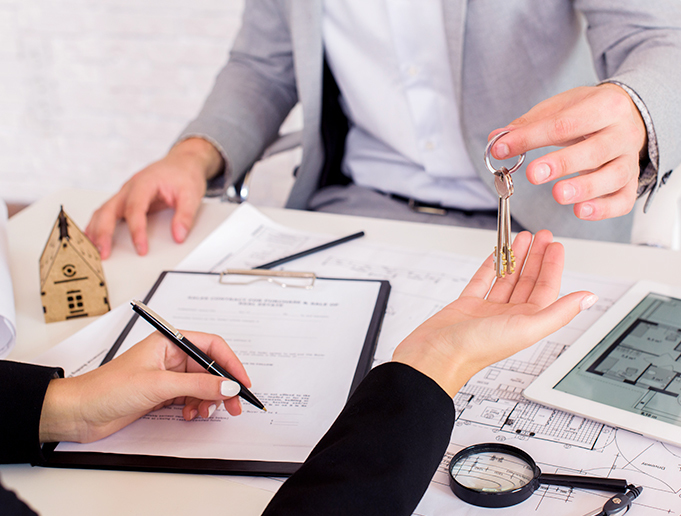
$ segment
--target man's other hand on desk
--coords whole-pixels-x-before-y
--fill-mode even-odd
[[[496,281],[492,255],[486,260],[457,299],[417,328],[396,349],[392,359],[411,366],[437,382],[452,398],[476,372],[530,346],[569,323],[579,312],[592,306],[597,300],[596,296],[586,291],[572,293],[558,299],[564,261],[564,250],[560,243],[552,242],[552,233],[544,230],[537,233],[534,240],[529,232],[520,232],[513,243],[519,271]]]
[[[218,173],[225,166],[220,154],[212,144],[200,138],[190,138],[175,145],[165,157],[143,169],[126,182],[121,189],[94,213],[86,229],[86,234],[100,251],[103,260],[111,255],[113,234],[118,220],[126,220],[136,251],[140,256],[148,253],[147,214],[167,208],[171,208],[175,211],[171,225],[171,230],[174,240],[179,243],[183,242],[193,225],[196,214],[206,190],[206,181]]]
[[[152,411],[171,404],[184,404],[183,415],[187,421],[199,416],[208,418],[221,402],[232,416],[241,413],[240,399],[234,395],[240,391],[236,382],[209,374],[166,338],[155,332],[120,356],[96,370],[77,377],[51,380],[47,390],[40,421],[40,442],[70,441],[75,442],[89,442],[104,438]],[[222,338],[214,335],[192,332],[184,332],[189,339],[212,357],[244,385],[250,387],[251,383],[242,364]]]

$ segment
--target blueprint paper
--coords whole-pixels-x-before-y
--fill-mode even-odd
[[[511,509],[484,509],[471,506],[457,499],[449,490],[447,467],[450,457],[466,446],[483,442],[501,442],[519,447],[530,454],[544,472],[594,475],[625,479],[644,488],[642,495],[635,501],[631,515],[681,515],[681,449],[528,401],[521,392],[620,297],[631,287],[632,281],[617,280],[565,271],[560,294],[588,289],[599,296],[598,303],[575,318],[569,325],[529,348],[482,371],[468,382],[456,397],[457,419],[448,451],[426,494],[414,514],[421,516],[539,513],[554,516],[582,515],[601,507],[612,494],[543,485],[523,504]],[[278,268],[286,270],[313,271],[321,276],[388,279],[393,286],[376,354],[376,363],[389,360],[396,345],[419,324],[457,297],[480,263],[479,259],[449,253],[422,251],[356,240],[297,260]],[[248,267],[294,253],[334,238],[291,230],[275,223],[249,205],[243,205],[182,263],[182,268],[200,270],[205,268]],[[284,480],[240,477],[241,482],[275,492]]]
[[[463,447],[483,442],[501,442],[519,447],[529,453],[545,473],[587,474],[624,479],[645,489],[635,501],[630,513],[635,516],[681,515],[681,449],[528,401],[522,397],[522,390],[591,325],[632,285],[632,281],[621,281],[565,271],[561,293],[588,289],[599,296],[598,303],[575,318],[569,325],[529,348],[484,370],[469,381],[454,399],[458,415],[448,450],[423,499],[414,514],[421,516],[512,514],[549,514],[553,516],[584,515],[602,506],[612,494],[552,486],[542,486],[520,506],[508,509],[482,509],[462,503],[449,491],[447,467],[450,458]],[[397,344],[420,323],[457,297],[480,263],[480,259],[450,253],[422,251],[355,240],[300,259],[279,268],[284,270],[313,271],[321,276],[384,279],[391,281],[392,289],[376,355],[376,364],[388,360]],[[334,239],[338,236],[313,234],[290,229],[275,223],[247,204],[240,207],[179,265],[181,270],[218,271],[228,267],[246,268],[289,255]],[[76,334],[50,352],[49,363],[58,363],[59,348],[68,347],[73,366],[80,360],[83,373],[87,361]],[[275,492],[284,479],[230,477],[236,481]],[[114,318],[112,313],[100,318],[95,324]]]

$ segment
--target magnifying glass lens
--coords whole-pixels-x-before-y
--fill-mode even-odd
[[[537,478],[542,473],[530,456],[520,449],[500,443],[488,443],[471,446],[460,451],[452,458],[449,468],[451,489],[460,499],[471,504],[483,507],[507,507],[526,500],[539,485]]]
[[[626,480],[621,479],[555,474],[543,474],[530,455],[515,447],[499,443],[487,443],[470,446],[458,452],[452,459],[449,466],[450,486],[455,495],[465,502],[482,507],[508,507],[527,500],[541,483],[579,488],[605,490],[623,493],[629,488]]]
[[[499,493],[516,490],[528,484],[533,480],[535,473],[531,465],[517,456],[501,452],[486,451],[463,456],[450,465],[450,472],[455,481],[466,488],[487,493]]]

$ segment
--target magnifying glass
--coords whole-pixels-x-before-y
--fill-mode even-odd
[[[542,484],[547,484],[622,493],[627,492],[627,481],[622,479],[552,474],[543,473],[531,457],[522,450],[505,444],[488,443],[471,446],[462,450],[453,457],[449,466],[450,486],[455,495],[466,502],[477,506],[495,508],[512,506],[526,500]]]

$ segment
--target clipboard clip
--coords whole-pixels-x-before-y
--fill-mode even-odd
[[[275,271],[259,269],[226,269],[220,273],[219,283],[229,285],[248,285],[260,281],[265,281],[269,283],[275,284],[283,288],[293,288],[312,289],[315,283],[316,277],[315,273],[309,272]]]

